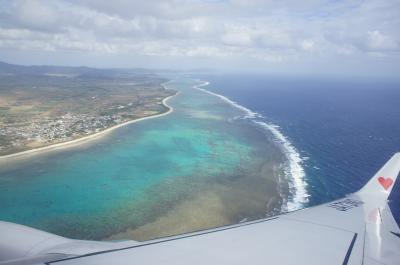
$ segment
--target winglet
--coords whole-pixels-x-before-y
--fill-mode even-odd
[[[361,196],[372,196],[377,199],[386,201],[391,192],[400,171],[400,153],[395,153],[391,158],[374,176],[357,194]]]

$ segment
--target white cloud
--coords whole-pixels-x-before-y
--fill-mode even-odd
[[[301,46],[303,50],[310,51],[314,49],[315,42],[313,40],[307,39],[308,40],[304,40],[301,42]]]
[[[373,30],[375,31],[369,31],[368,34],[368,47],[374,50],[395,50],[399,48],[398,44],[394,39],[387,35],[383,34],[377,30]]]
[[[114,55],[136,63],[139,56],[151,56],[157,58],[168,56],[181,60],[185,56],[192,58],[201,58],[203,62],[213,64],[215,57],[255,63],[255,67],[276,64],[282,65],[303,64],[318,60],[318,64],[341,64],[342,57],[357,62],[376,59],[376,54],[390,59],[390,65],[399,64],[400,19],[398,15],[400,4],[398,0],[387,1],[373,0],[362,1],[296,0],[280,1],[248,0],[212,1],[190,0],[153,0],[141,1],[119,0],[84,0],[80,1],[20,0],[12,1],[0,0],[0,49],[11,51],[51,51],[53,55],[71,53],[82,54],[82,60],[90,53],[97,57]],[[197,61],[193,60],[194,68]]]
[[[353,46],[349,45],[342,45],[344,46],[340,46],[336,48],[337,53],[340,55],[344,55],[348,56],[353,54],[357,52],[357,51]]]
[[[224,44],[236,46],[251,46],[253,43],[251,33],[252,35],[251,29],[248,28],[244,26],[227,26],[224,33],[221,37],[221,39]]]

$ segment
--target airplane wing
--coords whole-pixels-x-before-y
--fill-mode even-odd
[[[0,239],[0,257],[12,252],[23,256],[3,264],[29,264],[33,261],[37,264],[71,265],[76,264],[180,264],[287,264],[364,264],[368,265],[389,264],[400,264],[400,231],[386,202],[400,171],[400,153],[396,153],[361,190],[342,199],[330,203],[269,218],[187,234],[144,242],[129,241],[118,243],[112,243],[71,240],[45,233],[40,241],[32,237],[17,236],[21,233],[6,228],[9,223],[0,224],[0,235],[6,235],[7,240]],[[21,253],[15,250],[18,245],[17,240],[29,241]],[[44,233],[30,228],[35,233]],[[21,229],[29,228],[17,226]]]

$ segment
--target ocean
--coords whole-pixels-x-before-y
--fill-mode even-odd
[[[281,134],[285,136],[298,154],[301,161],[300,164],[304,171],[305,192],[308,196],[308,200],[305,206],[312,206],[340,198],[361,188],[394,153],[400,151],[400,83],[392,80],[375,80],[342,78],[315,78],[254,75],[221,75],[205,76],[201,77],[211,83],[206,88],[211,91],[225,96],[255,113],[253,120],[274,126]],[[390,197],[390,207],[398,223],[400,223],[400,185],[398,181]]]
[[[191,78],[177,77],[166,85],[180,93],[167,102],[175,110],[168,115],[124,126],[99,139],[77,146],[29,156],[0,166],[0,220],[23,224],[71,238],[117,240],[126,239],[143,240],[241,222],[323,203],[342,197],[361,188],[394,153],[400,150],[400,88],[399,83],[386,81],[316,79],[277,77],[254,75],[204,75]],[[399,222],[399,183],[393,190],[390,206]]]
[[[179,92],[175,97],[169,99],[168,104],[175,110],[167,115],[130,124],[117,129],[101,138],[80,145],[37,154],[9,161],[0,165],[0,220],[22,224],[71,238],[117,240],[126,239],[143,240],[229,224],[265,217],[287,205],[288,191],[283,165],[286,159],[276,144],[261,130],[256,129],[253,123],[244,118],[248,114],[217,97],[195,88],[203,82],[180,78],[165,85]]]

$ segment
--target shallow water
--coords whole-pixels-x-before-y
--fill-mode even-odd
[[[152,223],[163,226],[163,234],[171,234],[236,222],[246,218],[252,219],[262,217],[274,210],[279,210],[282,199],[277,193],[287,196],[287,189],[284,184],[277,184],[275,179],[284,177],[282,165],[284,158],[280,149],[266,132],[245,119],[243,111],[237,109],[218,98],[193,88],[194,80],[179,80],[166,85],[181,92],[167,102],[176,110],[167,116],[143,121],[125,126],[98,140],[79,146],[32,156],[0,167],[0,220],[9,221],[27,225],[68,237],[83,239],[123,238],[146,239],[159,236],[158,232],[125,233]],[[207,214],[211,215],[208,222],[199,223],[181,219],[200,215],[207,219]],[[176,216],[171,227],[162,222],[165,216]],[[209,211],[218,201],[219,211]],[[215,199],[206,201],[204,196]]]

